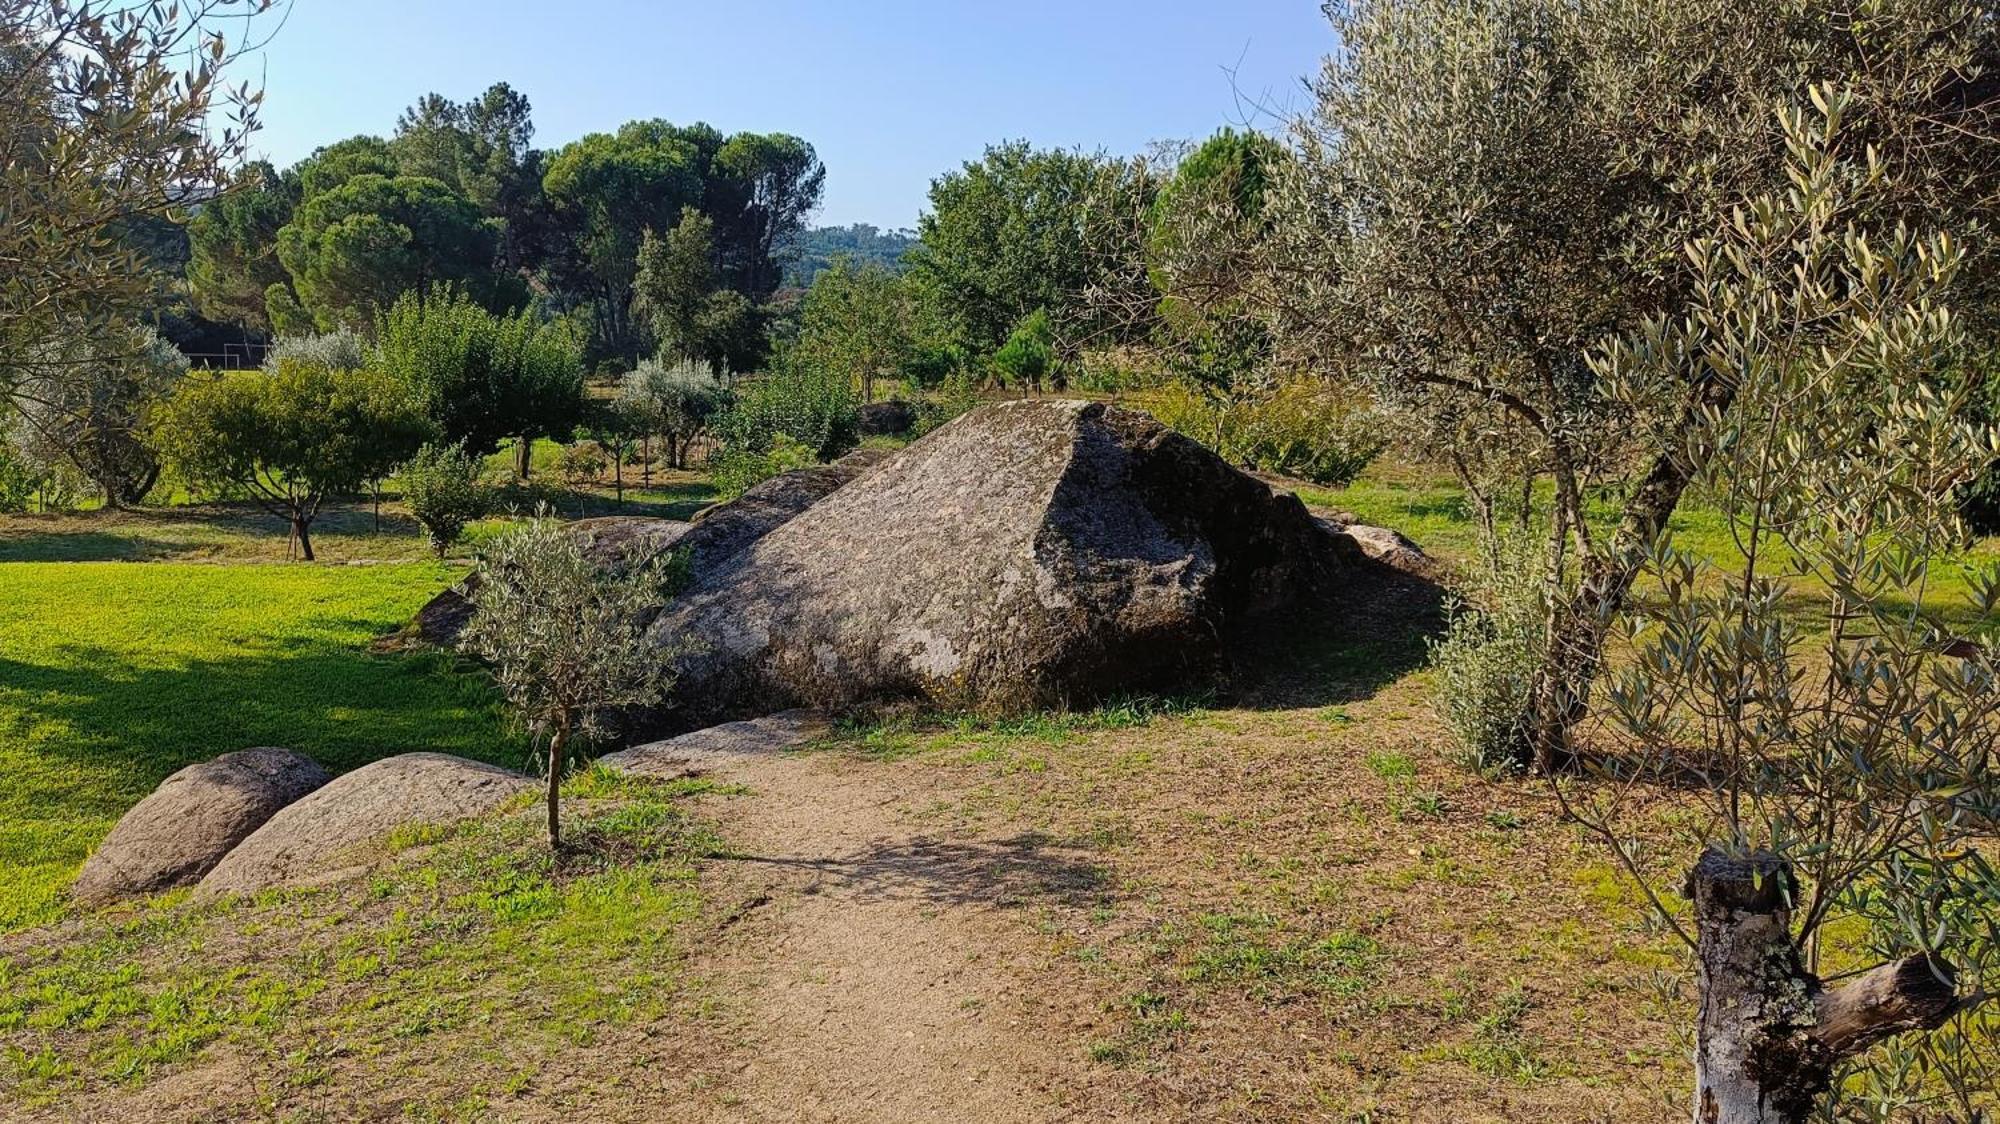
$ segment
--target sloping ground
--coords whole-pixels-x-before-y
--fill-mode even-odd
[[[1563,825],[1535,786],[1489,786],[1442,759],[1409,640],[1363,616],[1340,622],[1334,642],[1289,648],[1290,679],[1266,679],[1230,709],[1142,704],[1003,724],[908,722],[849,728],[807,752],[710,761],[704,776],[660,785],[584,776],[570,786],[585,856],[553,869],[534,839],[533,812],[458,833],[399,832],[389,867],[362,883],[219,908],[172,900],[0,940],[0,1118],[31,1120],[688,1120],[692,1121],[1633,1120],[1677,1118],[1686,1074],[1670,1030],[1689,1005],[1653,983],[1672,966],[1599,852]]]

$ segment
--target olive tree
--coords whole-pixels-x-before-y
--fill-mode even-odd
[[[560,789],[574,739],[604,733],[606,720],[620,708],[652,705],[671,687],[670,655],[647,640],[646,629],[673,591],[673,567],[652,564],[627,573],[604,573],[586,557],[584,539],[543,514],[489,544],[471,598],[475,613],[461,641],[463,647],[491,663],[503,694],[525,722],[547,739],[546,824],[552,849],[562,847],[559,807]]]
[[[656,359],[646,360],[625,376],[620,386],[620,400],[639,423],[666,440],[668,463],[675,468],[686,468],[689,448],[730,401],[730,395],[707,362],[696,360],[681,360],[669,366]]]
[[[136,221],[180,218],[191,201],[226,189],[257,125],[259,92],[225,83],[225,73],[245,44],[230,45],[222,30],[249,33],[272,0],[195,0],[179,4],[0,0],[0,215],[0,353],[0,395],[13,396],[37,346],[61,334],[118,327],[149,307],[156,298],[156,278],[143,250],[121,235]]]
[[[1516,699],[1500,755],[1547,771],[1569,760],[1571,728],[1586,714],[1608,636],[1641,567],[1693,480],[1687,444],[1715,441],[1734,410],[1734,382],[1696,364],[1675,369],[1678,383],[1636,402],[1612,394],[1589,359],[1601,340],[1685,308],[1704,278],[1683,247],[1746,202],[1789,185],[1782,113],[1813,79],[1838,83],[1850,101],[1839,157],[1880,163],[1890,173],[1853,222],[1876,233],[1930,215],[1961,231],[1992,217],[2000,149],[1993,144],[2000,23],[1982,0],[1893,0],[1869,18],[1804,0],[1745,5],[1729,0],[1478,0],[1354,0],[1329,7],[1342,43],[1315,85],[1316,107],[1294,130],[1296,160],[1281,164],[1271,196],[1277,212],[1262,255],[1282,356],[1363,378],[1458,468],[1478,510],[1513,496],[1536,509],[1545,625],[1539,665]],[[1979,239],[1953,282],[1970,331],[1988,334],[1997,246]],[[1594,518],[1594,500],[1615,514]]]
[[[160,475],[161,464],[148,435],[151,413],[189,371],[188,359],[151,329],[127,327],[122,330],[77,331],[49,340],[33,350],[33,364],[23,371],[20,419],[35,443],[66,460],[95,485],[108,506],[117,507],[143,500]]]
[[[1890,186],[1884,164],[1836,158],[1853,98],[1839,87],[1815,86],[1807,106],[1784,111],[1791,188],[1754,199],[1686,250],[1698,280],[1687,309],[1612,340],[1589,361],[1606,394],[1634,405],[1679,394],[1692,369],[1710,373],[1731,406],[1706,412],[1695,430],[1660,437],[1726,520],[1735,549],[1719,560],[1662,534],[1641,561],[1651,594],[1626,617],[1633,654],[1611,677],[1608,738],[1592,784],[1556,784],[1567,809],[1610,844],[1693,952],[1699,985],[1694,1118],[1718,1124],[1808,1121],[1844,1092],[1854,1119],[1878,1119],[1910,1107],[1951,1119],[1985,1119],[1995,1106],[1994,1022],[1982,1009],[2000,973],[2000,876],[1986,858],[2000,806],[1990,769],[2000,734],[2000,565],[1973,570],[1961,603],[1938,588],[1966,542],[1955,493],[2000,457],[2000,432],[1968,410],[1972,389],[1950,377],[1967,348],[1966,325],[1948,303],[1968,255],[1946,231],[1869,231],[1870,196]],[[1634,798],[1664,786],[1692,788],[1699,801],[1664,840]],[[1680,892],[1692,906],[1668,908],[1655,848],[1692,867]],[[1835,928],[1864,934],[1860,952],[1821,941]]]
[[[315,560],[309,529],[326,499],[387,475],[436,432],[419,407],[395,378],[370,370],[340,370],[288,359],[272,370],[235,372],[212,378],[191,379],[162,407],[157,436],[164,456],[192,488],[222,493],[241,490],[288,523],[293,544],[304,561]]]

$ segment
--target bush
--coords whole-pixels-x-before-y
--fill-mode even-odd
[[[1532,684],[1544,654],[1548,608],[1534,540],[1526,534],[1494,544],[1487,568],[1464,592],[1472,600],[1458,602],[1444,636],[1430,642],[1433,708],[1453,734],[1469,766],[1483,770],[1513,763]]]
[[[1386,447],[1385,427],[1379,417],[1323,385],[1302,380],[1282,385],[1267,394],[1243,400],[1228,400],[1200,394],[1182,383],[1171,386],[1146,400],[1156,417],[1164,424],[1204,444],[1234,464],[1339,488],[1353,481]]]
[[[29,348],[22,391],[17,400],[21,423],[14,438],[25,460],[49,465],[66,460],[112,507],[140,502],[158,480],[162,465],[148,433],[154,409],[186,376],[190,366],[184,355],[149,326],[113,326],[94,332],[80,328]]]
[[[363,336],[352,329],[344,327],[326,334],[285,336],[276,340],[265,356],[265,369],[275,371],[282,362],[292,361],[310,364],[321,369],[341,371],[361,369],[368,365],[371,349]]]
[[[558,463],[558,470],[565,483],[573,489],[582,489],[600,480],[611,464],[611,460],[597,443],[590,441],[579,441],[564,447]]]
[[[470,451],[483,455],[495,451],[504,439],[568,435],[581,417],[583,405],[582,344],[573,324],[564,320],[540,321],[530,312],[500,317],[450,289],[433,289],[425,298],[412,291],[399,299],[377,324],[380,369],[402,381],[448,441],[463,442]]]
[[[913,404],[914,418],[910,433],[912,441],[977,407],[979,403],[976,384],[969,372],[959,371],[949,376],[934,393],[920,398]]]
[[[36,489],[37,479],[32,469],[24,463],[7,443],[0,441],[0,513],[22,513],[28,510]]]
[[[823,460],[834,458],[853,446],[858,438],[856,396],[845,375],[789,359],[769,375],[740,385],[735,403],[718,418],[716,428],[729,452],[769,453],[779,435],[789,437]]]
[[[483,517],[491,507],[493,493],[484,480],[482,460],[468,452],[462,443],[427,445],[399,470],[403,494],[413,517],[425,528],[431,546],[441,559],[462,534],[466,524]]]
[[[728,447],[717,457],[710,474],[713,485],[723,500],[737,498],[755,484],[794,469],[812,466],[818,461],[810,448],[782,433],[777,435],[766,452],[758,452]]]
[[[1007,341],[992,357],[991,364],[1003,385],[1026,388],[1040,388],[1055,371],[1054,333],[1050,317],[1045,309],[1037,309],[1018,324]]]

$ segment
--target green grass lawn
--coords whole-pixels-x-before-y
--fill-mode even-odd
[[[0,889],[0,931],[41,923],[61,914],[65,888],[82,860],[122,813],[179,767],[248,746],[295,747],[339,771],[410,750],[438,750],[518,767],[524,764],[525,738],[509,729],[496,696],[482,677],[435,653],[391,655],[367,651],[370,640],[401,625],[456,572],[432,562],[355,566],[63,563],[0,563],[0,777],[0,866],[11,875]]]

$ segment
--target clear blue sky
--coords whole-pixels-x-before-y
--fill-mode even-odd
[[[1257,120],[1257,105],[1298,108],[1300,81],[1314,72],[1333,39],[1316,0],[1017,0],[1009,3],[943,0],[294,0],[288,23],[240,73],[254,81],[261,65],[267,95],[257,147],[282,167],[328,142],[359,133],[390,134],[399,111],[429,90],[462,100],[504,79],[533,102],[537,147],[549,148],[637,117],[707,122],[723,130],[785,131],[812,141],[829,170],[821,223],[869,222],[886,227],[914,225],[930,179],[1004,138],[1132,153],[1152,139],[1203,136],[1222,124]]]

